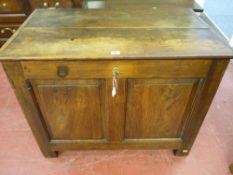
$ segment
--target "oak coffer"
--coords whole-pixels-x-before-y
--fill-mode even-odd
[[[161,5],[159,6],[138,6],[126,8],[83,9],[79,10],[71,9],[41,9],[34,12],[4,46],[1,50],[0,60],[9,79],[28,122],[43,154],[47,157],[55,157],[58,151],[74,149],[173,149],[176,155],[187,155],[190,151],[192,145],[217,89],[229,60],[233,56],[233,52],[218,32],[190,8]]]

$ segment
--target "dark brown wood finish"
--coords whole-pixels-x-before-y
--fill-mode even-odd
[[[108,125],[109,131],[108,136],[109,134],[108,140],[109,138],[110,143],[122,143],[124,136],[125,109],[126,111],[125,107],[126,91],[126,79],[122,78],[118,80],[118,95],[114,97],[111,96],[112,90],[112,79],[108,79],[107,84],[107,89],[106,89],[108,101],[106,106],[108,109],[109,114],[109,118]]]
[[[19,26],[19,24],[8,24],[10,25],[5,25],[1,26],[0,24],[0,37],[3,38],[8,38],[13,34],[15,33]]]
[[[23,11],[23,5],[22,1],[16,0],[2,0],[0,3],[0,12],[3,13],[22,13]]]
[[[231,173],[233,174],[233,163],[231,164],[230,164],[229,168]]]
[[[0,38],[0,47],[4,45],[7,40],[6,38]]]
[[[200,95],[197,97],[197,101],[193,107],[192,112],[189,118],[186,122],[183,129],[182,133],[182,137],[183,141],[181,146],[179,150],[175,150],[175,154],[178,155],[187,155],[190,151],[190,150],[199,130],[209,108],[213,98],[221,81],[223,75],[228,64],[229,60],[214,60],[212,64],[209,71],[208,75],[205,80],[204,84],[201,89]]]
[[[189,9],[182,7],[173,10],[167,6],[161,5],[155,9],[146,7],[127,10],[123,8],[120,12],[115,9],[83,10],[46,9],[37,10],[2,48],[0,58],[10,81],[41,149],[45,156],[56,156],[56,151],[83,149],[173,149],[177,155],[185,155],[189,153],[196,136],[216,91],[229,60],[233,55],[233,51],[216,32]],[[135,16],[139,11],[145,16]],[[111,94],[114,86],[117,94]]]
[[[103,88],[104,88],[105,84],[104,80],[80,80],[76,81],[33,81],[32,83],[34,91],[38,100],[39,105],[43,114],[45,122],[49,131],[50,139],[53,140],[88,140],[92,139],[97,140],[106,138],[105,123],[107,120],[105,117],[105,110],[102,104],[106,104],[105,99]]]
[[[34,9],[39,8],[81,8],[82,1],[78,0],[0,0],[0,48],[14,32],[11,32],[18,28],[32,12]],[[7,32],[2,33],[2,29],[3,29]]]
[[[29,0],[31,7],[32,11],[33,10],[37,8],[59,8],[61,7],[66,8],[70,8],[74,7],[74,3],[73,0],[45,0],[47,1],[41,0]]]
[[[25,20],[26,16],[27,13],[28,15],[28,9],[27,11],[25,0],[0,0],[0,37],[1,45],[5,43],[9,37],[13,34],[21,23]]]
[[[175,79],[129,79],[128,81],[127,104],[127,108],[125,125],[125,139],[140,139],[165,138],[177,138],[181,137],[180,128],[189,114],[184,111],[190,111],[190,106],[194,101],[195,97],[197,94],[197,87],[198,79]]]
[[[30,79],[56,79],[61,77],[57,74],[61,65],[68,68],[67,76],[66,74],[65,78],[69,79],[82,78],[112,78],[112,69],[117,66],[120,70],[120,77],[123,78],[153,78],[151,77],[166,78],[172,77],[181,78],[200,77],[204,77],[207,75],[209,68],[211,64],[211,60],[160,60],[157,59],[156,62],[153,60],[143,60],[143,63],[139,60],[99,60],[73,61],[23,61],[21,62],[23,69],[25,78]]]
[[[23,75],[22,68],[20,62],[3,62],[3,66],[6,73],[17,98],[25,114],[27,120],[35,137],[40,148],[45,157],[54,157],[57,155],[56,152],[52,151],[49,145],[50,140],[45,127],[41,120],[42,118],[41,113],[38,107],[36,100],[32,91],[30,83],[26,82]]]

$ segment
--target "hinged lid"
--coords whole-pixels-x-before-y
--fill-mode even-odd
[[[140,0],[84,0],[83,3],[83,7],[86,8],[90,9],[103,8],[114,8],[118,9],[127,8],[139,8],[147,6],[155,7],[156,6],[169,6],[174,8],[174,9],[178,7],[189,8],[191,8],[195,10],[196,11],[203,11],[202,7],[199,6],[195,1],[196,0],[142,0],[144,1]]]
[[[101,1],[105,3],[105,4],[109,4],[110,6],[110,4],[115,5],[119,4],[120,6],[120,4],[129,5],[135,5],[139,4],[141,5],[145,4],[164,5],[181,5],[179,6],[186,5],[192,5],[195,0],[142,0],[144,1],[140,0],[84,0],[84,3],[91,2],[97,2],[97,1],[101,2]]]
[[[2,49],[0,60],[51,60],[76,59],[80,60],[89,59],[167,59],[177,58],[182,59],[197,58],[201,59],[206,58],[229,58],[233,56],[233,51],[221,38],[218,34],[214,32],[211,28],[190,9],[181,8],[161,7],[154,8],[149,6],[137,10],[121,9],[123,10],[113,9],[102,9],[94,10],[56,9],[50,10],[42,9],[35,11],[32,15],[14,35]]]

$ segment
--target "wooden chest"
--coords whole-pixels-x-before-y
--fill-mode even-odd
[[[56,9],[48,10],[44,9],[36,10],[6,44],[2,47],[0,59],[2,63],[31,128],[43,153],[47,157],[55,157],[57,151],[76,149],[169,149],[173,149],[176,155],[188,155],[220,82],[229,60],[233,56],[233,52],[219,34],[215,31],[189,8],[173,7],[161,5],[114,9],[116,8],[74,10]]]

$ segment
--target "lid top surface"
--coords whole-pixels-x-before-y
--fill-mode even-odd
[[[149,6],[139,9],[135,8],[129,9],[84,9],[80,10],[72,9],[54,9],[50,10],[46,9],[42,9],[35,11],[23,25],[14,35],[2,49],[0,57],[1,60],[19,59],[26,60],[43,60],[66,59],[134,59],[146,58],[150,59],[173,58],[208,57],[226,57],[233,56],[231,48],[224,43],[218,35],[211,30],[207,24],[194,13],[191,9],[183,8],[177,8],[175,9],[163,6]],[[116,56],[110,53],[118,53]]]

